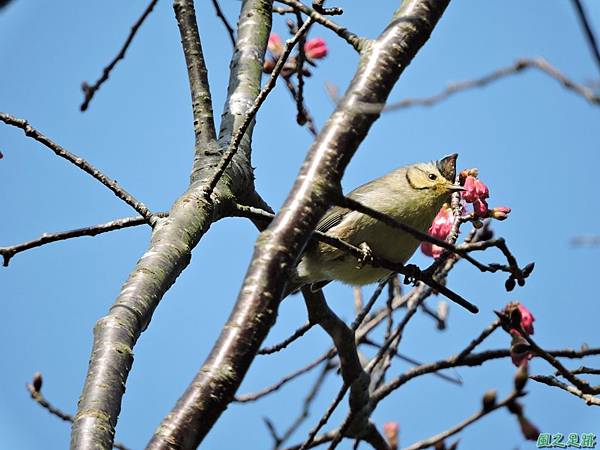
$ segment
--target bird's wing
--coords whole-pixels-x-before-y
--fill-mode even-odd
[[[317,225],[316,230],[325,233],[341,223],[346,215],[351,211],[345,208],[334,206],[328,210],[322,218]]]

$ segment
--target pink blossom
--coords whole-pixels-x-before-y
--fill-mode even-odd
[[[428,231],[428,235],[444,241],[448,236],[452,229],[453,223],[453,217],[452,210],[446,203],[439,211],[433,221]],[[422,242],[421,247],[422,252],[427,255],[432,257],[437,258],[443,253],[443,248],[428,242]]]
[[[279,35],[275,33],[271,33],[269,37],[267,47],[271,54],[276,58],[278,58],[281,54],[283,50],[282,42],[280,37]]]
[[[520,324],[524,331],[528,334],[534,334],[534,330],[533,323],[535,319],[530,310],[523,305],[519,303],[518,308],[521,315],[521,319]]]
[[[489,196],[489,190],[487,186],[480,180],[471,175],[468,175],[465,180],[463,186],[465,190],[462,194],[464,200],[469,203],[472,203],[479,199],[480,200],[486,200]]]
[[[312,59],[319,59],[323,58],[328,55],[328,50],[327,45],[325,40],[321,38],[314,38],[307,41],[304,46],[304,50],[307,58]]]

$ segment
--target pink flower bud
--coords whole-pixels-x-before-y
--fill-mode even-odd
[[[466,190],[462,192],[462,196],[465,201],[469,203],[472,203],[478,198],[476,192],[475,183],[476,179],[472,176],[468,175],[465,179],[463,186],[463,188]]]
[[[452,209],[446,204],[439,211],[433,221],[428,231],[428,235],[444,241],[448,236],[452,229],[453,223],[453,219]],[[428,256],[438,258],[443,252],[443,248],[424,241],[421,245],[422,252]]]
[[[307,58],[312,59],[319,59],[323,58],[328,55],[328,50],[327,45],[325,40],[321,38],[314,38],[307,41],[304,46],[304,50]]]
[[[472,203],[479,199],[484,200],[489,197],[489,189],[483,182],[472,175],[468,175],[464,180],[463,186],[465,190],[462,194],[464,200],[469,203]]]
[[[477,196],[481,199],[487,199],[489,196],[489,190],[487,186],[482,182],[478,179],[476,179],[474,185],[475,183],[475,189]]]
[[[507,219],[509,214],[512,210],[508,207],[502,206],[500,207],[496,207],[491,211],[491,215],[494,219],[502,221],[503,220]]]
[[[283,48],[281,39],[279,35],[275,33],[271,33],[269,37],[267,47],[271,54],[276,58],[278,58],[281,54],[283,52]]]
[[[533,323],[535,319],[530,310],[523,305],[519,303],[518,308],[521,315],[521,319],[520,324],[524,331],[529,334],[534,334],[534,330]]]
[[[473,203],[473,207],[475,215],[478,217],[487,217],[488,213],[488,206],[485,200],[477,198]]]
[[[390,421],[385,423],[383,427],[384,434],[388,442],[388,445],[393,449],[397,449],[398,445],[399,423]]]

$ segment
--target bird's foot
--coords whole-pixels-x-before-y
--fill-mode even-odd
[[[409,264],[405,266],[404,280],[404,284],[408,285],[409,284],[415,284],[421,278],[422,272],[418,266],[414,264]]]
[[[374,261],[373,260],[373,253],[371,249],[367,243],[365,241],[358,246],[361,250],[362,254],[358,259],[358,263],[356,267],[358,269],[362,268],[364,265],[369,264]]]

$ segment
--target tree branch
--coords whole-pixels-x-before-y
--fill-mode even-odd
[[[41,393],[42,380],[42,376],[39,372],[35,374],[32,382],[27,384],[26,387],[30,394],[32,399],[51,414],[66,422],[72,423],[74,419],[72,415],[64,412],[51,404]],[[130,450],[123,444],[118,442],[114,442],[112,447],[119,450]]]
[[[7,267],[12,257],[21,252],[55,242],[83,236],[93,236],[112,231],[136,226],[144,224],[148,224],[148,220],[139,216],[118,219],[104,223],[76,229],[54,233],[45,233],[39,237],[30,241],[15,245],[6,247],[0,247],[0,253],[3,257],[4,261],[3,265]],[[155,217],[165,217],[169,214],[165,212],[155,213]]]
[[[594,405],[596,406],[600,406],[600,398],[595,397],[590,394],[586,394],[576,387],[562,382],[556,378],[552,376],[536,375],[528,377],[537,382],[562,389],[584,400],[588,406]]]
[[[346,95],[314,142],[299,176],[284,206],[269,227],[259,238],[251,264],[232,314],[202,368],[170,414],[168,421],[159,427],[149,448],[159,448],[158,442],[178,442],[183,448],[192,448],[199,444],[231,400],[274,321],[286,280],[286,276],[339,187],[340,178],[351,157],[377,117],[356,112],[353,107],[356,101],[384,102],[399,76],[425,42],[448,4],[448,0],[410,0],[404,2],[390,24],[364,57]],[[223,121],[222,132],[230,127],[227,117]],[[239,24],[238,43],[244,27]]]
[[[536,69],[555,79],[567,89],[581,96],[594,105],[600,105],[600,96],[588,87],[573,81],[567,77],[543,58],[519,58],[515,63],[495,70],[479,78],[452,83],[447,88],[435,95],[421,98],[407,98],[400,101],[386,104],[364,103],[356,106],[366,113],[389,112],[416,106],[432,106],[444,101],[458,93],[477,88],[481,88],[501,79],[523,72],[528,69]],[[334,86],[329,86],[328,91],[330,96],[334,101],[338,101]]]
[[[234,34],[234,29],[229,23],[226,17],[222,11],[220,6],[218,0],[212,0],[213,5],[215,9],[216,14],[220,19],[225,27],[234,49],[236,44]]]
[[[158,0],[151,0],[147,7],[131,28],[130,32],[125,42],[116,57],[103,69],[101,77],[91,86],[84,82],[82,84],[82,90],[84,94],[84,99],[80,107],[81,112],[86,111],[97,90],[100,88],[103,83],[107,81],[111,72],[119,61],[124,58],[126,52],[139,28],[153,9]]]
[[[26,120],[15,118],[7,114],[0,112],[0,120],[6,124],[19,128],[24,131],[25,135],[39,142],[49,149],[58,156],[70,162],[91,176],[109,189],[119,198],[130,206],[153,225],[155,219],[149,209],[141,202],[136,199],[126,191],[114,180],[108,177],[82,158],[71,153],[48,138],[30,125]]]
[[[422,441],[418,441],[402,450],[421,450],[432,446],[463,430],[463,429],[489,414],[494,411],[507,406],[524,394],[521,392],[515,391],[501,401],[488,408],[485,408],[453,427],[447,430]]]
[[[600,70],[600,52],[596,38],[593,31],[582,4],[580,0],[572,0],[574,6],[588,42],[597,65]]]
[[[132,350],[142,332],[146,329],[159,302],[178,276],[190,262],[191,252],[213,222],[226,215],[230,202],[240,201],[255,194],[249,144],[226,171],[226,175],[208,202],[205,198],[203,186],[214,174],[216,164],[221,158],[220,147],[205,134],[202,140],[209,141],[204,149],[196,149],[189,189],[173,204],[168,218],[163,220],[155,227],[149,247],[130,274],[108,315],[98,320],[94,331],[94,342],[87,376],[72,431],[71,446],[73,450],[107,448],[111,446],[127,378],[133,362]],[[239,25],[246,28],[239,35],[250,48],[235,53],[233,59],[237,65],[232,69],[228,103],[222,125],[232,126],[245,116],[247,104],[236,105],[235,114],[231,112],[232,97],[243,98],[256,95],[259,88],[262,64],[261,55],[265,52],[271,15],[269,0],[245,0],[242,5],[242,17]],[[208,86],[203,84],[205,69],[201,67],[202,59],[195,55],[196,71],[189,72],[191,88],[197,91],[192,96],[210,92]],[[184,36],[200,35],[196,31],[185,29],[197,25],[191,18],[180,17],[178,21]],[[193,10],[189,7],[191,0],[175,0],[175,14],[190,15]],[[250,52],[253,61],[239,61]],[[157,433],[165,432],[165,428],[160,428]]]
[[[345,28],[337,24],[314,9],[310,8],[300,1],[296,0],[276,0],[280,3],[286,4],[291,7],[296,11],[300,11],[321,25],[331,30],[344,40],[350,44],[357,52],[361,52],[367,40],[356,35]]]
[[[180,34],[182,46],[187,68],[193,110],[196,156],[200,158],[203,151],[216,141],[216,137],[208,75],[200,39],[193,0],[174,0],[173,6]]]

